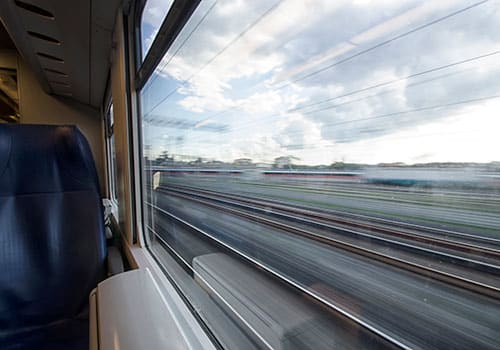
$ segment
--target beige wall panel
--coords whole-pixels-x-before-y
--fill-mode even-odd
[[[123,33],[123,24],[121,10],[117,16],[114,35],[114,43],[111,58],[111,86],[114,114],[114,128],[116,159],[117,183],[116,185],[119,215],[119,224],[122,231],[130,242],[131,240],[133,227],[132,214],[131,175],[131,170],[129,158],[129,143],[130,145],[127,111],[126,85],[125,74],[126,70],[125,63],[125,39]]]
[[[102,122],[100,116],[100,112],[96,109],[90,107],[67,99],[53,96],[46,94],[30,69],[25,62],[19,59],[19,66],[18,77],[20,92],[20,107],[21,123],[28,124],[69,124],[78,126],[88,140],[92,150],[101,186],[102,194],[104,189],[105,177],[104,146],[102,136]]]
[[[14,50],[10,50],[0,49],[0,68],[17,69],[17,52]]]

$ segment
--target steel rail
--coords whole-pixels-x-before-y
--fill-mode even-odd
[[[431,256],[434,258],[437,256],[442,257],[453,263],[460,264],[467,268],[474,268],[481,271],[500,276],[500,266],[460,256],[458,256],[445,252],[430,249],[374,235],[370,233],[355,231],[349,228],[334,226],[328,223],[320,222],[301,217],[291,215],[287,213],[281,213],[273,211],[269,211],[265,205],[261,208],[252,207],[246,204],[238,203],[238,198],[234,198],[230,200],[226,199],[213,198],[209,195],[203,194],[204,195],[195,194],[195,196],[202,197],[209,200],[214,200],[221,203],[235,206],[256,212],[261,212],[267,215],[277,216],[300,223],[309,225],[313,225],[322,229],[332,230],[336,234],[345,236],[347,235],[392,246],[400,250],[404,250],[416,252],[421,255]],[[184,193],[191,196],[193,194],[183,190],[169,190],[179,193]],[[425,243],[432,244],[438,243],[431,238],[427,238]],[[413,236],[402,233],[399,235],[411,240]],[[466,250],[473,250],[469,246]],[[396,235],[399,231],[394,231]],[[459,244],[457,248],[462,248]],[[500,255],[496,256],[497,260]],[[425,241],[423,238],[421,241]]]
[[[477,293],[498,299],[500,299],[500,289],[493,286],[489,285],[447,272],[436,270],[436,269],[402,259],[370,249],[362,247],[337,239],[313,232],[261,216],[252,214],[236,209],[197,198],[189,195],[176,193],[171,194],[220,210],[256,222],[269,226],[310,239],[362,256],[394,266],[424,276]]]
[[[224,248],[277,278],[282,282],[292,287],[301,292],[345,318],[361,326],[374,334],[394,347],[407,350],[411,350],[412,348],[371,324],[327,299],[281,273],[273,269],[247,254],[216,237],[212,234],[186,221],[172,213],[149,202],[145,202],[148,206],[194,230],[213,241]]]
[[[263,207],[267,214],[279,215],[298,214],[303,215],[307,218],[300,217],[300,220],[317,225],[328,226],[330,228],[340,230],[349,230],[349,228],[339,227],[333,227],[328,225],[332,222],[338,224],[351,226],[377,232],[388,235],[395,236],[410,240],[465,252],[470,253],[475,253],[495,259],[500,259],[500,250],[497,250],[464,242],[460,242],[427,235],[415,232],[405,232],[388,227],[378,225],[365,221],[358,221],[351,219],[350,220],[336,217],[320,212],[298,208],[291,206],[278,205],[259,199],[244,199],[232,195],[222,194],[216,192],[198,189],[184,187],[182,188],[170,188],[166,191],[184,191],[189,194],[196,193],[211,199],[219,197],[213,200],[224,201],[218,198],[223,198],[230,201],[249,203]],[[312,222],[309,218],[323,220],[326,222]],[[284,212],[282,213],[274,211],[270,213],[269,208],[271,208]],[[158,191],[164,191],[166,188],[159,188]],[[295,216],[287,218],[296,220]],[[234,205],[242,205],[239,203],[234,203]]]
[[[469,251],[476,250],[482,254],[489,255],[494,258],[500,258],[500,250],[473,244],[466,242],[459,242],[448,239],[423,234],[422,232],[443,236],[478,242],[485,244],[492,244],[500,246],[500,239],[491,238],[487,237],[452,231],[397,221],[363,215],[309,207],[260,198],[254,198],[242,195],[235,196],[229,194],[185,186],[169,185],[169,187],[160,187],[157,189],[168,188],[178,188],[185,189],[189,191],[196,191],[230,199],[236,198],[240,201],[260,205],[285,211],[286,212],[296,212],[300,210],[301,214],[339,223],[369,229],[383,230],[388,234],[394,234],[400,236],[404,234],[414,240],[416,239],[430,240],[434,243],[449,245],[456,249]],[[395,231],[392,227],[388,228],[387,226],[396,226],[402,229],[411,231],[407,232]],[[375,223],[385,226],[377,226]]]
[[[238,312],[234,308],[223,296],[218,293],[216,289],[212,287],[210,283],[199,274],[186,260],[183,256],[179,253],[158,233],[152,228],[148,225],[146,225],[146,228],[153,233],[163,247],[170,252],[170,253],[177,262],[183,266],[184,270],[188,270],[192,275],[202,280],[204,284],[210,288],[211,292],[215,294],[231,311],[238,319],[250,329],[261,342],[263,344],[269,349],[272,350],[272,347],[242,315]]]

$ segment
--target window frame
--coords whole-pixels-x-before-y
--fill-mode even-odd
[[[133,221],[132,236],[124,236],[124,252],[132,268],[146,268],[150,269],[156,282],[165,298],[173,299],[178,307],[178,313],[174,311],[185,323],[182,331],[191,334],[190,338],[195,338],[207,349],[218,349],[217,344],[204,327],[201,321],[192,310],[173,280],[170,272],[161,264],[156,256],[151,251],[146,237],[144,216],[145,212],[143,186],[143,156],[140,91],[146,81],[154,73],[154,68],[141,84],[137,85],[139,67],[145,63],[141,59],[140,16],[147,0],[137,0],[132,3],[131,11],[123,16],[123,29],[125,37],[125,54],[126,72],[128,103],[127,109],[129,116],[127,122],[130,141],[128,147],[131,176],[131,194]],[[173,6],[177,3],[197,3],[201,1],[183,1],[175,0]],[[185,19],[183,25],[190,17],[196,5]],[[111,96],[107,102],[111,103]],[[106,119],[104,126],[106,133]],[[170,44],[174,41],[177,33]]]
[[[111,203],[111,212],[116,221],[118,222],[118,204],[117,193],[116,172],[116,149],[114,144],[115,140],[111,138],[114,136],[114,117],[110,118],[113,111],[113,103],[111,95],[108,99],[104,113],[104,126],[105,144],[106,158],[107,180],[108,184],[107,188],[108,192],[108,198]],[[113,160],[113,148],[115,151],[115,157]],[[113,122],[110,122],[112,118]]]
[[[115,141],[110,139],[114,136],[114,121],[112,116],[113,112],[113,103],[111,99],[106,110],[105,116],[106,144],[107,148],[108,164],[108,178],[109,184],[108,195],[110,200],[117,201],[116,190],[116,181],[114,181],[114,178],[116,170],[115,164],[113,162],[112,152],[113,147],[111,143]]]
[[[192,320],[192,328],[198,338],[209,340],[208,346],[218,349],[223,348],[219,340],[200,315],[193,304],[187,298],[171,270],[172,265],[184,269],[181,263],[169,252],[165,250],[161,257],[154,252],[154,248],[148,234],[146,217],[147,213],[147,206],[145,201],[144,172],[144,165],[141,114],[141,91],[163,58],[194,12],[201,0],[174,0],[172,5],[151,47],[143,61],[141,57],[142,50],[141,45],[140,21],[146,0],[137,0],[128,21],[126,30],[128,35],[127,43],[130,50],[126,54],[130,65],[127,71],[130,77],[134,77],[135,72],[135,79],[130,79],[130,93],[132,94],[129,109],[132,117],[128,122],[132,135],[132,142],[129,147],[133,161],[131,168],[133,175],[131,191],[135,193],[135,199],[132,199],[135,210],[134,217],[135,224],[132,241],[127,241],[125,252],[132,265],[138,267],[147,267],[158,272],[157,281],[172,286],[179,297],[179,302],[183,304],[183,312],[185,318]],[[164,262],[165,257],[169,260]],[[181,5],[183,9],[178,9]]]
[[[184,27],[201,0],[192,1],[188,0],[174,0],[172,5],[146,57],[142,60],[141,54],[142,50],[141,45],[140,21],[146,0],[137,0],[133,5],[132,12],[127,21],[123,30],[127,31],[129,52],[126,53],[129,64],[130,88],[131,98],[129,109],[132,117],[128,121],[133,143],[129,145],[129,151],[133,160],[131,167],[133,175],[131,191],[135,193],[132,205],[135,209],[134,218],[135,224],[132,241],[127,241],[125,252],[133,267],[147,267],[157,272],[156,279],[159,284],[171,286],[178,295],[184,317],[191,321],[191,328],[198,339],[205,339],[207,346],[216,349],[221,348],[218,341],[207,327],[204,322],[186,299],[168,268],[161,263],[156,255],[152,252],[146,228],[146,210],[144,186],[144,167],[141,114],[141,91],[168,50]],[[160,35],[168,30],[169,33]],[[173,262],[177,263],[172,256]]]
[[[128,21],[124,21],[125,31],[128,37],[127,43],[130,50],[126,53],[129,66],[127,73],[131,77],[129,87],[132,94],[129,109],[132,117],[129,122],[133,144],[128,147],[133,159],[131,170],[134,175],[132,180],[134,188],[132,190],[136,196],[132,205],[135,209],[135,230],[131,244],[137,244],[142,247],[147,247],[149,243],[145,226],[145,220],[146,210],[144,202],[144,188],[143,169],[145,165],[143,158],[143,147],[141,117],[141,102],[140,95],[142,89],[157,67],[199,4],[202,0],[174,0],[149,50],[143,59],[142,54],[142,38],[141,34],[142,16],[147,0],[135,0]]]
[[[145,57],[142,57],[142,51],[141,28],[143,11],[147,0],[139,0],[136,4],[134,19],[135,25],[133,38],[135,42],[134,46],[136,62],[135,89],[138,94],[149,78],[160,63],[164,55],[169,49],[201,1],[202,0],[174,0],[155,37]]]
[[[143,60],[142,53],[142,19],[143,13],[147,0],[137,0],[135,3],[135,7],[133,13],[134,13],[131,27],[132,27],[133,36],[131,34],[132,41],[134,45],[134,62],[138,64],[134,65],[135,69],[134,73],[137,74],[141,64]]]

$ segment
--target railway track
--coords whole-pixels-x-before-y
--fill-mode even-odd
[[[331,214],[304,208],[292,207],[277,202],[218,193],[210,191],[177,186],[159,187],[156,191],[170,194],[221,210],[243,218],[298,235],[382,262],[481,294],[500,299],[500,266],[470,258],[471,253],[482,256],[487,255],[490,260],[499,261],[500,252],[492,248],[470,244],[464,245],[444,239],[420,234],[415,238],[419,242],[434,247],[433,249],[412,244],[406,242],[411,234],[398,229],[385,227],[377,223],[373,224],[357,220],[334,217]],[[455,248],[460,251],[468,250],[468,257],[449,253]],[[446,248],[442,250],[435,250],[436,247]],[[353,225],[349,230],[345,225]],[[363,231],[369,230],[373,232],[368,233]],[[355,232],[352,228],[360,229]],[[435,264],[428,264],[431,260]],[[392,251],[387,251],[388,246]],[[316,230],[312,231],[313,226]]]
[[[257,239],[260,230],[249,227],[240,231],[234,229],[237,223],[222,212],[219,216],[220,209],[211,208],[173,196],[169,199],[160,194],[157,202],[147,202],[146,205],[153,209],[159,217],[176,222],[177,228],[172,229],[173,236],[165,236],[161,226],[147,228],[167,245],[167,249],[175,255],[184,256],[183,250],[191,245],[183,247],[175,245],[181,234],[186,234],[186,238],[194,241],[199,240],[220,245],[260,270],[266,271],[292,289],[296,289],[310,297],[312,302],[325,307],[357,324],[354,328],[365,328],[378,335],[393,345],[407,349],[431,347],[423,345],[433,344],[435,348],[444,348],[450,339],[461,339],[460,335],[464,328],[457,329],[447,326],[449,320],[453,324],[453,319],[447,319],[448,311],[456,309],[437,302],[435,307],[442,310],[437,318],[432,317],[425,322],[427,312],[436,308],[427,309],[427,301],[421,297],[446,294],[443,300],[453,300],[455,295],[467,296],[462,302],[458,303],[461,311],[467,313],[467,300],[475,300],[474,296],[466,291],[459,291],[438,282],[427,281],[424,276],[408,274],[405,270],[396,271],[388,266],[384,267],[380,264],[372,264],[366,259],[349,254],[351,259],[375,268],[387,269],[387,275],[396,274],[419,281],[414,284],[416,291],[420,290],[422,294],[410,303],[406,300],[401,302],[400,292],[413,294],[407,289],[408,281],[402,282],[396,289],[392,290],[392,284],[382,284],[389,287],[387,293],[382,294],[375,288],[373,301],[371,287],[363,284],[346,284],[348,280],[343,281],[341,275],[322,269],[316,270],[303,261],[311,257],[292,259],[296,266],[292,270],[282,269],[282,265],[291,263],[290,257],[286,258],[289,250],[281,245],[261,247],[269,253],[262,253],[267,256],[264,260],[255,247],[267,241],[269,234]],[[232,223],[225,229],[213,229],[215,221]],[[488,305],[499,305],[497,300],[476,295]],[[425,304],[424,309],[417,307],[409,312],[407,306],[414,302]],[[467,348],[482,348],[470,337]],[[188,252],[182,263],[189,265],[193,255]],[[428,321],[435,319],[439,321],[428,331]],[[197,220],[199,210],[206,213],[210,219],[202,217]],[[420,338],[407,337],[409,329],[414,334],[420,334]],[[465,340],[459,340],[456,344],[464,344]],[[353,269],[354,275],[358,268],[354,264]],[[276,254],[266,255],[276,249]],[[310,245],[319,246],[312,242],[304,244]],[[275,232],[280,236],[287,232]],[[239,241],[235,245],[231,237]],[[369,294],[363,298],[363,291]],[[441,297],[428,299],[436,301]],[[361,308],[351,308],[358,304]],[[243,233],[246,229],[251,234]],[[379,298],[383,295],[385,302]],[[409,321],[414,325],[408,326]],[[343,253],[339,250],[335,254]]]
[[[461,251],[470,252],[495,259],[500,259],[500,239],[441,229],[365,215],[348,213],[340,211],[309,207],[290,203],[241,195],[237,196],[208,190],[177,185],[157,188],[161,191],[166,190],[188,191],[194,195],[204,195],[216,198],[231,200],[263,207],[278,212],[288,213],[329,223],[344,225],[353,228],[365,229],[374,232],[410,239],[414,241],[425,243]]]
[[[158,207],[151,203],[146,202],[146,204],[166,217],[168,217],[203,236],[215,244],[232,253],[274,277],[280,282],[298,291],[316,302],[332,311],[339,316],[349,322],[360,326],[380,338],[384,348],[391,349],[399,349],[410,350],[412,348],[399,339],[390,334],[384,329],[354,313],[342,305],[318,293],[310,288],[299,283],[285,274],[261,262],[250,255],[216,237],[211,233],[202,229],[162,208]],[[186,269],[194,273],[194,270],[190,263],[183,258],[181,254],[171,247],[168,242],[164,239],[153,228],[149,227],[147,229],[153,233],[160,241],[174,256],[176,260]]]

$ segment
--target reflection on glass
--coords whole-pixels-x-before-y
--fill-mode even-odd
[[[248,341],[258,348],[349,348],[398,346],[410,348],[497,348],[500,335],[500,218],[500,147],[498,110],[500,106],[500,3],[493,1],[400,2],[386,1],[202,1],[141,92],[146,222],[151,247],[172,255],[193,279],[178,284],[222,345]],[[197,289],[201,290],[242,334],[236,340],[224,333],[221,320],[212,318]]]
[[[17,70],[15,69],[4,67],[5,68],[0,67],[0,123],[14,123],[19,122],[19,99],[17,79]]]
[[[115,141],[114,128],[114,113],[113,104],[111,104],[108,113],[107,117],[108,131],[108,157],[110,164],[109,163],[110,179],[110,193],[111,199],[116,201],[118,197],[117,196],[117,187],[118,181],[117,174]]]
[[[141,24],[141,38],[142,58],[144,59],[151,46],[154,39],[174,0],[147,0],[145,6],[143,10]]]

